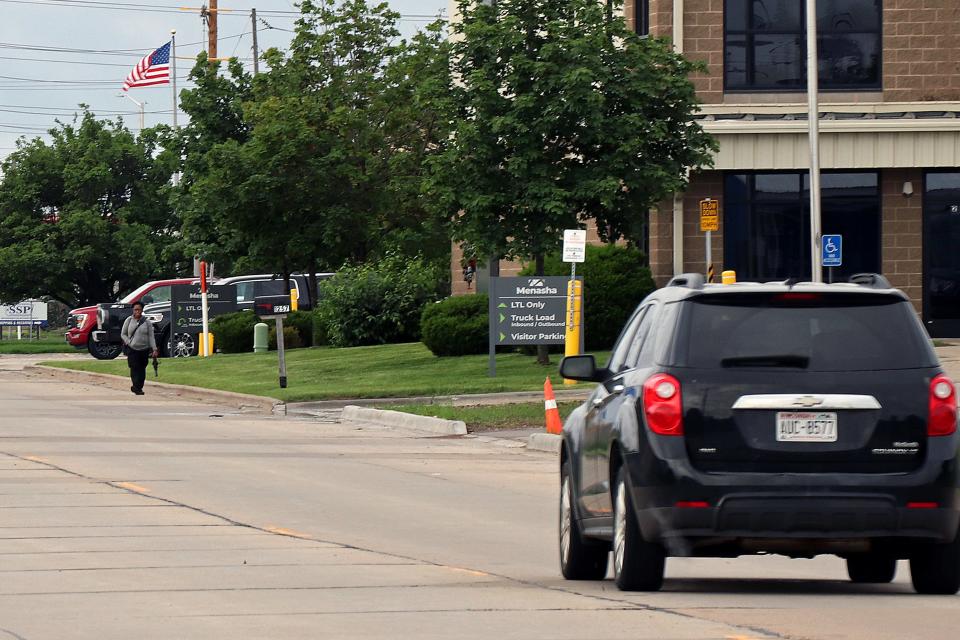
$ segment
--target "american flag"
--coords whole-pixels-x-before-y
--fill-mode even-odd
[[[125,92],[132,87],[141,87],[158,85],[170,83],[170,73],[169,68],[171,43],[169,42],[142,59],[130,73],[125,80],[122,87]]]

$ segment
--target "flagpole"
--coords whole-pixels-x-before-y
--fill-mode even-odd
[[[171,41],[170,60],[173,110],[173,127],[175,131],[178,129],[178,104],[177,81],[176,52],[176,43],[175,39],[176,29],[171,29]],[[175,171],[172,181],[174,187],[178,187],[180,182],[180,176],[179,171]]]
[[[173,105],[173,125],[174,129],[178,129],[178,106],[177,83],[176,52],[175,36],[176,32],[174,28],[171,32],[171,50],[170,54],[171,72],[172,95]]]

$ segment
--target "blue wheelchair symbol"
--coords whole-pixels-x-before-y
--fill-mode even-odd
[[[822,245],[821,262],[823,267],[838,267],[842,266],[842,236],[838,234],[834,235],[826,235],[822,236]]]

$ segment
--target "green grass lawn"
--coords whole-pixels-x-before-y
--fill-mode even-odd
[[[549,375],[556,389],[563,387],[557,371],[561,356],[551,355],[551,366],[537,366],[534,357],[515,353],[497,354],[497,378],[487,377],[487,355],[438,358],[420,343],[338,349],[325,347],[287,351],[288,389],[280,390],[278,383],[278,361],[276,352],[260,355],[249,354],[219,355],[210,358],[168,359],[161,360],[159,381],[232,391],[276,398],[291,402],[322,399],[396,397],[541,390],[545,379]],[[87,360],[43,363],[53,366],[127,376],[127,362],[122,358],[112,361]],[[601,363],[606,361],[607,353],[597,354]],[[154,380],[152,369],[148,369],[148,379]]]
[[[384,406],[379,408],[452,420],[464,420],[470,432],[530,428],[545,428],[545,412],[543,402],[515,404],[482,406],[411,405]],[[563,420],[581,403],[575,402],[560,402],[557,407]]]
[[[16,329],[4,328],[4,339],[0,341],[0,354],[32,354],[55,353],[74,353],[78,350],[65,342],[63,332],[42,332],[40,340],[28,340],[26,331],[22,340],[16,340]]]

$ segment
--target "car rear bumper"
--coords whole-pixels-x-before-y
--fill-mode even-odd
[[[758,539],[829,540],[895,538],[940,542],[953,540],[960,524],[960,493],[956,485],[956,468],[946,463],[938,470],[926,467],[915,473],[882,475],[860,474],[733,474],[688,472],[681,476],[667,473],[673,480],[655,483],[649,483],[648,465],[642,465],[639,456],[627,456],[633,501],[644,536],[649,539]],[[665,465],[676,471],[678,464]]]

